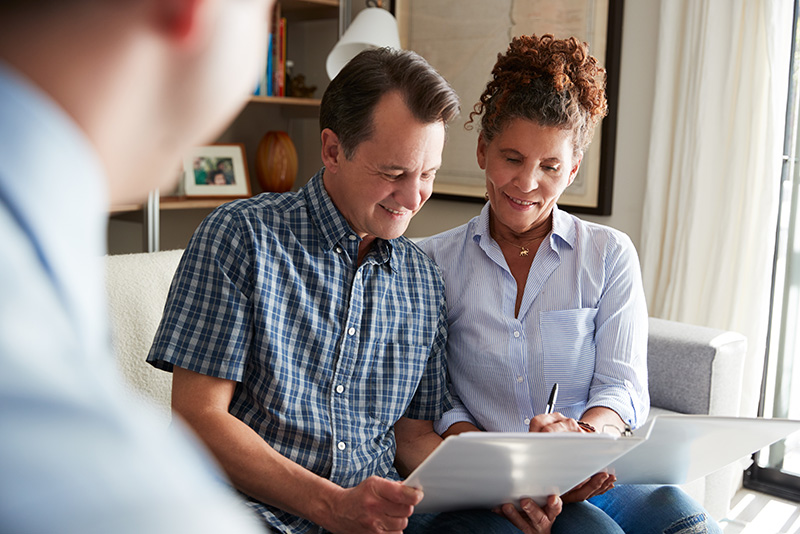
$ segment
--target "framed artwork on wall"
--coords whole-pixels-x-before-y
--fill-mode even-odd
[[[450,125],[441,168],[434,183],[434,197],[484,202],[485,178],[476,161],[477,129],[474,123],[470,130],[464,127],[488,80],[498,53],[505,52],[512,36],[550,33],[559,38],[574,36],[589,43],[590,53],[598,58],[607,72],[607,95],[610,111],[597,128],[592,143],[585,154],[578,176],[559,201],[559,206],[570,212],[603,215],[611,215],[622,29],[623,0],[492,0],[395,0],[395,10],[400,28],[402,47],[415,51],[427,59],[453,86],[461,97],[462,115]]]
[[[183,158],[184,179],[183,184],[186,197],[219,197],[242,198],[251,196],[251,191],[243,144],[215,144],[206,146],[194,147]]]

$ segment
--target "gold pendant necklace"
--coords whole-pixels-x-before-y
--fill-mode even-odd
[[[529,255],[530,251],[530,249],[523,245],[518,245],[514,243],[508,241],[496,235],[496,239],[498,239],[501,241],[505,242],[505,243],[516,247],[520,249],[519,256],[521,257],[525,257]]]

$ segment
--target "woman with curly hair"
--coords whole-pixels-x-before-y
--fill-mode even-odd
[[[421,245],[440,267],[445,281],[449,317],[448,362],[454,406],[435,426],[443,436],[470,431],[591,432],[642,425],[649,411],[646,360],[648,318],[637,254],[629,237],[616,230],[581,220],[557,208],[558,199],[575,178],[598,121],[606,114],[605,72],[589,54],[587,45],[574,38],[561,40],[547,35],[515,37],[505,54],[499,54],[487,87],[469,118],[481,117],[476,160],[486,176],[487,202],[480,215],[464,225],[424,241]],[[659,534],[722,532],[702,507],[674,486],[614,485],[614,477],[602,472],[541,508],[527,500],[520,511],[509,503],[500,510],[519,530],[530,532],[598,533]],[[560,387],[554,413],[544,413],[548,395],[555,383]]]

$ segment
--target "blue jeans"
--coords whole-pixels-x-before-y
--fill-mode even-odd
[[[620,485],[605,493],[583,502],[564,505],[562,512],[555,520],[551,534],[705,534],[721,534],[722,530],[716,522],[702,507],[679,488],[674,486],[640,485]]]
[[[700,505],[679,488],[674,486],[640,485],[620,485],[602,495],[580,503],[566,504],[552,526],[552,534],[722,534],[722,530]],[[416,514],[411,516],[404,534],[520,534],[519,530],[504,518],[487,510],[471,510],[436,514]]]

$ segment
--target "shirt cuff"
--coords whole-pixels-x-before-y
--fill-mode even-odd
[[[632,429],[636,429],[643,424],[647,417],[649,412],[649,399],[643,399],[628,389],[622,386],[614,386],[612,387],[606,387],[598,394],[592,395],[585,409],[587,411],[592,408],[598,407],[602,407],[610,409],[614,411],[621,417],[623,421],[630,425]]]
[[[478,426],[476,422],[465,408],[457,407],[444,413],[441,419],[435,421],[434,428],[437,433],[441,435],[452,425],[459,422],[467,422],[472,424]]]

